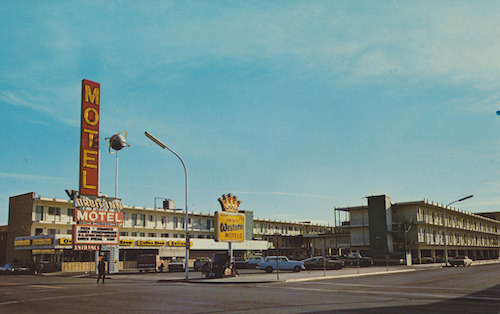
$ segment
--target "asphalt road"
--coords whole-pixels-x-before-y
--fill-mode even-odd
[[[155,274],[132,276],[114,276],[103,284],[96,284],[96,278],[28,276],[0,276],[0,313],[185,313],[293,313],[316,312],[363,313],[500,313],[500,263],[463,268],[436,268],[427,270],[356,277],[294,282],[260,283],[231,283],[221,284],[189,283],[177,281],[157,281]],[[322,271],[317,271],[320,277]]]

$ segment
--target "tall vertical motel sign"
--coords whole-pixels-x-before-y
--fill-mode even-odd
[[[100,97],[100,84],[84,79],[82,82],[81,131],[80,162],[80,174],[79,191],[80,195],[98,196],[99,186],[99,119]]]

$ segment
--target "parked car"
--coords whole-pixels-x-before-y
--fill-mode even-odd
[[[235,257],[234,260],[234,267],[238,269],[240,269],[247,268],[248,264],[247,260],[246,260],[242,257]]]
[[[396,256],[386,255],[378,255],[380,256],[375,256],[373,259],[373,264],[376,265],[384,265],[382,266],[389,265],[405,265],[406,263],[405,258],[400,257]]]
[[[370,257],[365,257],[361,256],[361,254],[357,252],[351,252],[353,253],[340,255],[334,256],[344,261],[346,267],[347,266],[358,266],[358,263],[360,267],[367,267],[373,265],[373,259]]]
[[[202,274],[207,278],[213,277],[218,278],[222,278],[229,267],[229,257],[227,253],[219,252],[221,253],[214,253],[211,260],[202,267]]]
[[[461,255],[463,256],[460,256],[454,257],[449,260],[449,263],[453,266],[471,266],[472,262],[472,260],[467,256]]]
[[[258,263],[262,262],[264,259],[263,257],[259,256],[254,256],[256,257],[251,257],[248,259],[247,260],[247,268],[256,268]]]
[[[291,270],[295,272],[299,272],[304,269],[304,263],[301,261],[293,261],[289,260],[286,256],[268,256],[265,260],[257,264],[257,269],[264,270],[268,273],[272,273],[275,269],[284,270]]]
[[[185,271],[185,259],[181,258],[174,258],[169,262],[168,267],[169,272],[181,271]]]
[[[198,257],[194,262],[194,270],[197,271],[201,271],[204,265],[208,263],[211,260],[207,257]]]
[[[337,256],[339,255],[328,255],[330,256],[325,256],[327,259],[332,260],[338,261],[342,263],[341,264],[342,268],[346,266],[344,260],[341,259]]]
[[[434,263],[434,259],[431,257],[421,257],[420,260],[418,256],[412,258],[412,263],[415,264],[421,264]]]
[[[326,257],[320,256],[316,256],[318,257],[314,257],[302,260],[304,264],[305,269],[309,270],[314,269],[335,269],[337,270],[342,268],[343,266],[343,262],[339,260],[327,259]]]
[[[142,254],[137,256],[137,268],[139,272],[145,272],[152,271],[156,272],[160,265],[161,265],[161,261],[159,255],[153,254]]]
[[[25,267],[18,267],[20,266],[15,267],[11,264],[8,263],[1,267],[0,268],[0,274],[28,274],[32,273],[29,268]]]

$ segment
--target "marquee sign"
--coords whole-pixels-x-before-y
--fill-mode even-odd
[[[99,125],[100,91],[100,84],[84,79],[82,82],[81,119],[80,164],[80,178],[79,191],[80,195],[88,195],[97,196],[99,189],[98,185],[99,181]]]
[[[88,225],[73,225],[73,245],[75,246],[81,244],[106,245],[119,245],[119,226],[110,226]]]

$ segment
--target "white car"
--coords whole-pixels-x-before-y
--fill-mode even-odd
[[[456,256],[458,257],[454,257],[449,261],[452,266],[471,266],[472,262],[472,260],[467,256]]]
[[[299,272],[304,269],[304,264],[300,261],[293,261],[289,260],[286,256],[269,256],[263,261],[257,264],[257,269],[264,270],[268,273],[272,273],[275,269],[284,270],[291,270],[295,272]]]

